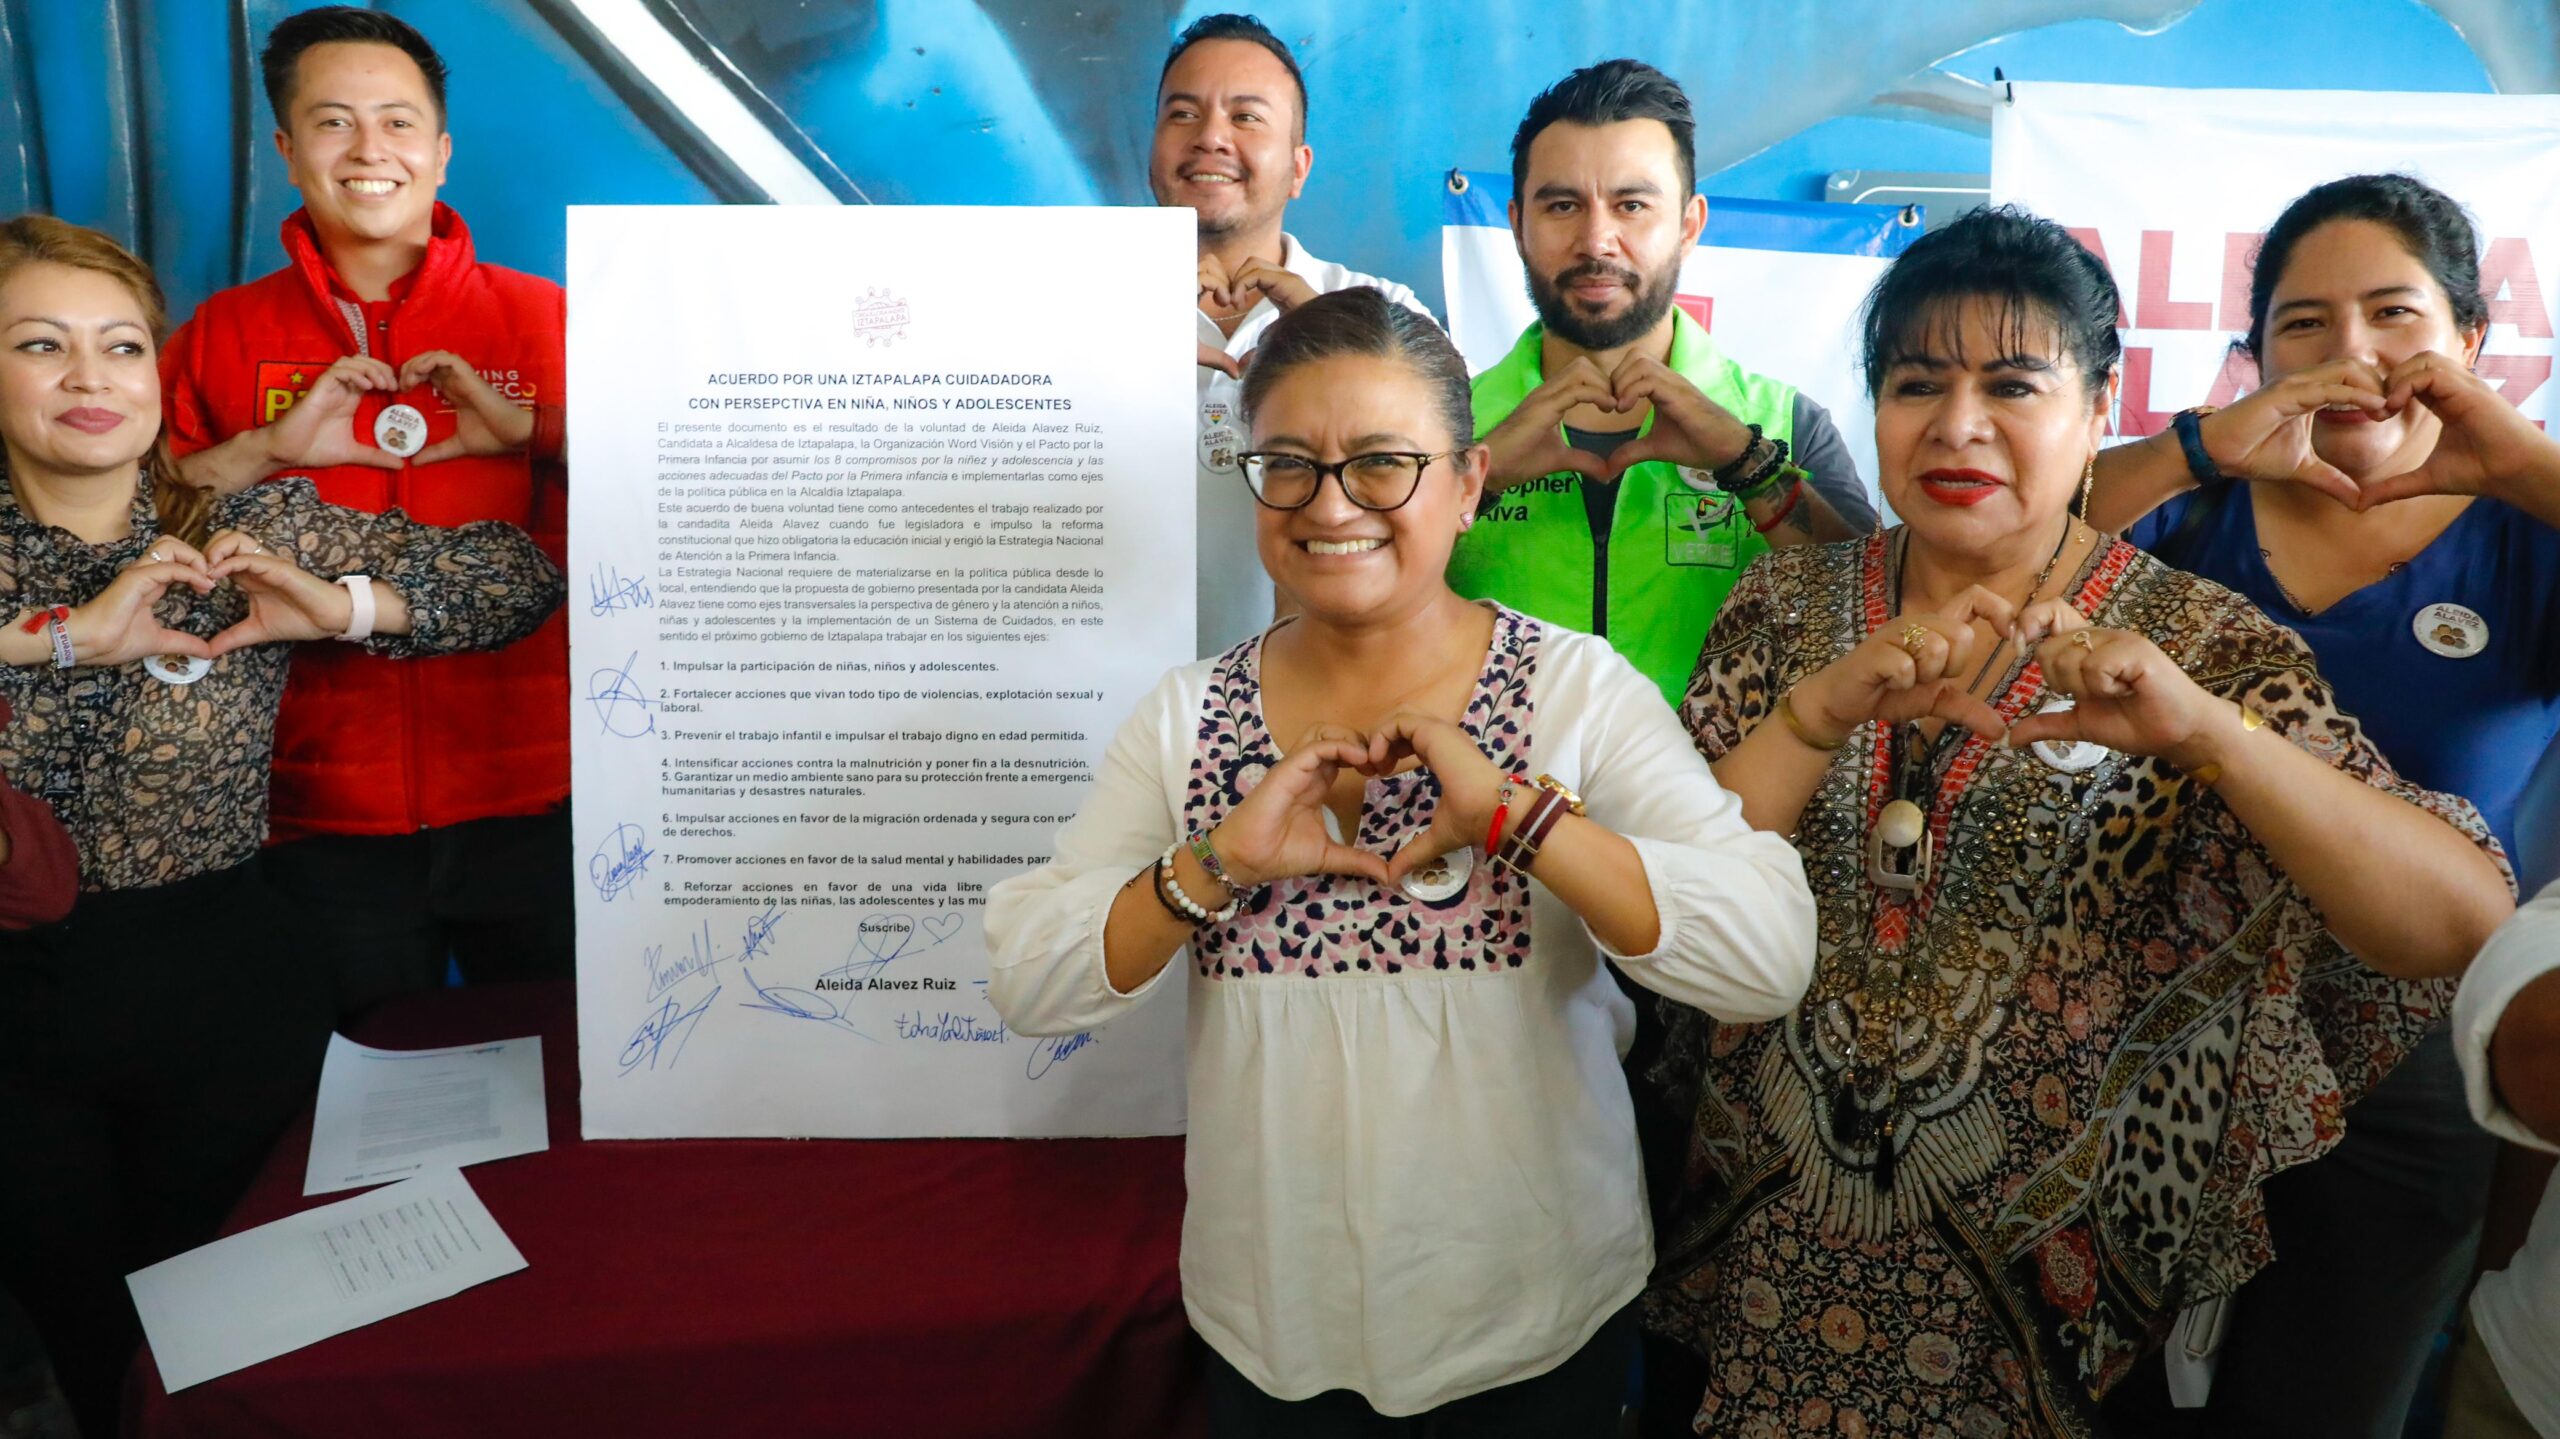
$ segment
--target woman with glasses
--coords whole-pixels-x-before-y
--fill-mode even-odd
[[[1182,1271],[1188,1314],[1212,1348],[1211,1413],[1220,1434],[1404,1433],[1380,1416],[1433,1416],[1470,1434],[1614,1434],[1651,1247],[1630,1104],[1617,1062],[1634,1020],[1603,959],[1655,991],[1729,1020],[1766,1019],[1792,1006],[1811,968],[1813,910],[1801,867],[1780,838],[1750,831],[1653,687],[1601,641],[1454,595],[1441,577],[1455,536],[1472,521],[1488,458],[1472,435],[1464,362],[1432,324],[1364,287],[1311,300],[1270,329],[1242,388],[1260,557],[1295,614],[1221,656],[1172,671],[1124,726],[1050,865],[999,885],[989,899],[990,998],[1018,1031],[1089,1031],[1150,997],[1188,947],[1189,1135]]]

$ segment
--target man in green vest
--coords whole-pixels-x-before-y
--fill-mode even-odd
[[[1789,386],[1741,368],[1673,301],[1680,268],[1705,226],[1707,201],[1696,193],[1693,114],[1679,84],[1651,66],[1623,58],[1577,70],[1536,98],[1511,142],[1514,194],[1508,215],[1539,317],[1509,354],[1473,381],[1476,430],[1494,457],[1478,522],[1459,538],[1448,576],[1460,594],[1497,600],[1551,622],[1603,635],[1677,705],[1715,613],[1745,565],[1771,547],[1851,538],[1875,527],[1865,488],[1827,413]]]

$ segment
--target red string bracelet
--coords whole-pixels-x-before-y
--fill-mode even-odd
[[[31,613],[21,626],[22,633],[33,634],[38,633],[49,620],[59,619],[67,621],[71,612],[68,606],[57,605],[47,609],[39,609]]]
[[[1759,534],[1766,535],[1786,518],[1801,501],[1805,483],[1802,478],[1797,478],[1790,488],[1787,498],[1765,523],[1754,522],[1753,527]]]

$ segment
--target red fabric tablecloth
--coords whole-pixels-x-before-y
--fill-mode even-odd
[[[454,1297],[171,1395],[146,1350],[128,1385],[129,1432],[158,1439],[299,1435],[378,1439],[531,1436],[892,1436],[896,1439],[1197,1434],[1202,1428],[1199,1352],[1182,1312],[1175,1261],[1183,1190],[1180,1140],[583,1142],[578,1136],[572,993],[561,984],[484,987],[425,995],[381,1011],[356,1037],[380,1047],[421,1048],[541,1034],[552,1132],[548,1152],[472,1167],[464,1172],[530,1267]],[[284,1137],[226,1233],[346,1196],[300,1197],[310,1130],[307,1118]]]

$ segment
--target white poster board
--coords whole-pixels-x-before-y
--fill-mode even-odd
[[[983,894],[997,880],[1043,862],[1119,723],[1166,668],[1188,659],[1193,635],[1192,217],[1182,209],[574,207],[569,210],[572,688],[583,1131],[588,1137],[1126,1135],[1180,1131],[1184,1003],[1167,995],[1095,1035],[1036,1041],[1007,1033],[985,997]]]
[[[2560,240],[2560,96],[2167,89],[2018,82],[2013,103],[1994,105],[1991,199],[2022,204],[2069,227],[2107,261],[2124,297],[2124,382],[2117,432],[2126,439],[2155,433],[2188,405],[2223,404],[2256,386],[2254,368],[2232,354],[2230,341],[2245,334],[2252,261],[2260,238],[2286,205],[2315,184],[2355,174],[2401,170],[2433,185],[2471,209],[2485,244],[2481,274],[2493,325],[2479,370],[2528,416],[2545,422],[2551,413],[2553,310],[2538,275]]]
[[[1710,197],[1707,227],[1681,267],[1676,301],[1708,330],[1721,350],[1748,370],[1789,383],[1830,411],[1872,497],[1876,482],[1872,407],[1858,369],[1857,318],[1863,299],[1893,258],[1922,233],[1915,215],[1908,224],[1898,207]],[[1506,213],[1512,184],[1506,172],[1464,172],[1462,189],[1443,182],[1443,277],[1452,337],[1473,372],[1480,373],[1505,356],[1536,317]]]

